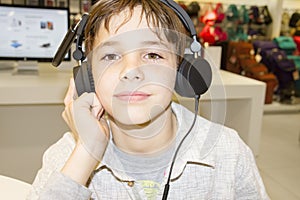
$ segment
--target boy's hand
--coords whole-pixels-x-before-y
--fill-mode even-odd
[[[109,129],[106,122],[102,117],[104,110],[97,97],[95,93],[84,93],[78,98],[74,100],[74,96],[76,95],[75,84],[73,79],[71,79],[69,88],[66,96],[64,101],[65,105],[65,109],[62,115],[69,127],[72,131],[77,137],[77,143],[80,143],[91,156],[99,162],[102,158],[109,140]]]

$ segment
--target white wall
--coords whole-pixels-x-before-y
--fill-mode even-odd
[[[298,0],[283,0],[283,8],[286,9],[296,10],[300,11],[300,1]]]

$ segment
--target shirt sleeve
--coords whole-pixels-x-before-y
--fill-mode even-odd
[[[240,148],[240,153],[239,158],[237,162],[235,177],[236,179],[236,188],[235,186],[236,199],[252,199],[263,200],[267,200],[271,199],[269,198],[258,170],[254,156],[250,148],[242,142],[241,141]]]
[[[91,194],[90,190],[74,181],[68,177],[59,172],[54,172],[49,178],[44,188],[41,192],[39,196],[39,200],[54,200],[52,199],[59,200],[86,200],[90,199]]]
[[[90,190],[84,186],[74,181],[70,178],[62,174],[60,171],[71,154],[75,146],[75,141],[71,133],[68,132],[57,142],[48,148],[45,152],[43,156],[43,160],[42,167],[38,172],[32,185],[29,193],[26,199],[29,200],[54,200],[52,199],[61,200],[86,200],[90,198],[91,194]]]

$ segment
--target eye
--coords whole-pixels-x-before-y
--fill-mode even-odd
[[[102,59],[102,60],[109,61],[113,61],[117,60],[121,58],[122,57],[116,54],[106,54]]]
[[[158,60],[164,58],[162,56],[156,53],[149,53],[145,55],[146,60],[147,59],[154,60]]]

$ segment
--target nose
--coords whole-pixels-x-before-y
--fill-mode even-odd
[[[141,63],[139,60],[138,56],[137,56],[133,53],[132,53],[125,56],[124,55],[122,66],[123,64],[122,69],[120,73],[120,80],[123,81],[140,81],[144,79],[144,73],[142,69],[141,68]]]

